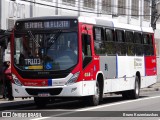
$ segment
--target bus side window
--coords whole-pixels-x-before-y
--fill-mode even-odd
[[[149,42],[149,35],[147,34],[143,34],[143,44],[148,44]]]
[[[154,53],[153,40],[152,39],[153,37],[151,33],[149,36],[149,42],[148,43],[150,47],[150,55],[154,55]]]
[[[139,32],[135,32],[134,35],[134,39],[135,45],[134,43],[135,47],[135,51],[136,55],[140,56],[144,55],[144,49],[142,39],[142,34]]]
[[[105,31],[106,37],[106,41],[113,41],[114,40],[113,36],[114,38],[113,34],[113,30],[109,29],[106,29]]]
[[[137,32],[135,32],[134,35],[134,39],[135,43],[140,44],[142,43],[142,39],[140,38],[142,38],[141,33]]]
[[[126,52],[128,53],[126,54],[130,56],[135,55],[134,42],[133,35],[133,31],[125,31],[125,38],[126,44],[127,48],[126,46],[127,50]]]
[[[83,58],[83,68],[84,68],[91,62],[92,58],[91,45],[91,36],[87,34],[82,34],[82,51],[84,55]]]
[[[117,30],[115,31],[116,33],[116,40],[115,44],[116,48],[115,46],[116,50],[116,54],[121,55],[126,55],[126,46],[124,34],[124,30]]]
[[[143,33],[143,37],[144,51],[144,55],[147,56],[151,53],[148,51],[150,51],[149,47],[148,43],[149,45],[149,35],[145,33]]]
[[[94,32],[94,48],[96,55],[104,55],[105,53],[105,49],[104,36],[104,29],[99,27],[95,27],[94,30],[93,34]]]
[[[124,31],[122,30],[116,30],[116,34],[117,42],[125,42],[124,39]]]
[[[105,31],[105,49],[106,55],[113,55],[111,56],[116,55],[115,45],[114,36],[114,30],[106,28]]]
[[[133,32],[131,31],[126,31],[125,34],[125,41],[128,43],[133,43]]]

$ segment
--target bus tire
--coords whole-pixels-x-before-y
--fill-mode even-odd
[[[35,104],[38,108],[42,108],[46,106],[48,101],[47,100],[44,96],[44,98],[42,97],[34,97],[34,100]]]
[[[95,90],[95,94],[91,96],[89,96],[89,101],[88,101],[91,106],[97,106],[99,104],[100,100],[100,89],[99,82],[97,80]]]
[[[139,82],[140,84],[139,79],[137,75],[135,79],[135,84],[134,89],[130,91],[130,95],[131,99],[138,99],[139,97],[140,90],[140,86]]]
[[[125,99],[138,99],[139,98],[140,88],[139,80],[138,76],[136,76],[135,81],[134,89],[132,90],[122,92],[122,97]]]

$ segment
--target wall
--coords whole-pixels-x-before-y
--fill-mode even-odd
[[[30,3],[28,3],[18,0],[14,1],[6,0],[2,0],[2,19],[1,23],[2,23],[1,29],[7,30],[8,29],[12,29],[14,25],[14,21],[17,19],[26,18],[26,17],[30,17]]]

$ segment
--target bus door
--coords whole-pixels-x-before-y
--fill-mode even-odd
[[[94,56],[93,37],[93,27],[90,25],[86,27],[82,27],[86,29],[84,30],[83,28],[82,35],[82,49],[83,65],[84,79],[87,80],[95,80],[97,71],[98,71],[99,67],[99,63],[98,59],[96,60],[93,58],[96,56]]]
[[[91,35],[90,35],[88,30],[84,30],[82,34],[82,50],[83,64],[83,70],[92,60],[92,55],[91,40]]]
[[[85,68],[92,60],[91,44],[91,36],[87,34],[82,34],[82,50],[83,64],[83,68]]]

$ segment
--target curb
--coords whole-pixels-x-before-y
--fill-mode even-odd
[[[144,88],[139,91],[144,92],[151,92],[156,91],[154,92],[159,91],[160,91],[160,88]]]
[[[142,88],[141,91],[141,92],[145,92],[156,91],[160,91],[160,82],[158,82],[146,88]]]

